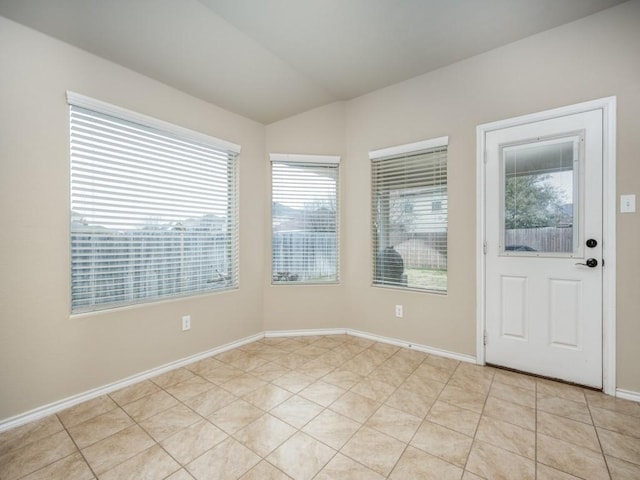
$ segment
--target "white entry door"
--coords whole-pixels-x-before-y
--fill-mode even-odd
[[[485,233],[486,237],[485,282],[486,362],[597,388],[602,388],[602,218],[603,213],[602,180],[603,122],[601,109],[492,131],[486,134],[485,201]]]

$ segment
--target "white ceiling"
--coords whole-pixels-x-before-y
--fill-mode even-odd
[[[239,114],[263,123],[269,123],[338,100],[347,100],[594,13],[620,3],[625,0],[0,0],[0,14]]]

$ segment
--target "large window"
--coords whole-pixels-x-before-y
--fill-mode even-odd
[[[447,153],[448,137],[374,151],[369,154],[372,164],[372,223],[373,249],[373,285],[443,292],[447,291]]]
[[[338,208],[338,187],[339,157],[307,155],[289,155],[271,154],[272,180],[272,284],[325,283],[338,282],[339,272],[338,245],[339,241]]]
[[[71,195],[71,302],[73,312],[90,311],[196,293],[237,287],[237,206],[236,157],[241,147],[69,92],[70,119]]]

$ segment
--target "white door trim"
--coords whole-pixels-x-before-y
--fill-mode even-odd
[[[603,110],[603,258],[605,262],[603,272],[603,392],[610,395],[616,395],[616,229],[616,97],[607,97],[595,100],[504,120],[488,123],[477,126],[477,151],[476,174],[477,199],[476,226],[476,240],[477,325],[476,358],[479,365],[485,365],[485,347],[484,342],[486,301],[485,264],[484,244],[486,236],[485,231],[485,209],[486,197],[485,186],[486,136],[488,132],[529,123],[596,110]]]

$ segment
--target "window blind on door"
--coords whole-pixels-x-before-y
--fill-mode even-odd
[[[339,247],[338,197],[339,157],[307,155],[287,155],[271,154],[272,185],[272,284],[335,283],[339,278]]]
[[[447,291],[447,241],[448,219],[447,170],[447,151],[448,139],[444,137],[433,141],[371,152],[372,194],[373,285],[443,292]]]
[[[70,94],[71,227],[71,312],[82,312],[236,287],[238,282],[237,187],[236,157],[239,152],[238,146],[77,95]]]

